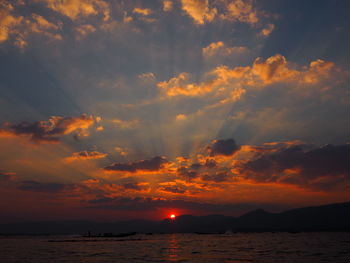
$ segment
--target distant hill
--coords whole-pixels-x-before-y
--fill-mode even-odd
[[[232,217],[220,215],[197,216],[189,215],[178,216],[175,220],[165,219],[161,221],[137,220],[123,221],[111,223],[106,223],[86,221],[69,221],[47,222],[28,222],[20,223],[0,224],[0,234],[83,234],[89,231],[92,233],[122,233],[129,232],[152,233],[203,233],[223,233],[227,230],[245,232],[286,231],[350,231],[350,202],[313,207],[308,207],[290,210],[280,213],[270,213],[261,209],[252,211],[239,217]]]

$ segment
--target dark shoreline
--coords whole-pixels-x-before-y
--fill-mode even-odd
[[[0,224],[0,236],[13,235],[29,236],[50,235],[65,235],[72,234],[90,236],[98,238],[103,237],[123,237],[140,233],[186,233],[209,234],[238,233],[290,232],[288,233],[309,232],[350,232],[350,202],[313,207],[309,207],[290,210],[279,213],[271,213],[261,209],[254,210],[239,217],[235,217],[220,215],[197,216],[189,215],[181,215],[172,220],[166,219],[160,221],[140,220],[134,220],[114,222],[70,221],[42,222],[31,222]]]

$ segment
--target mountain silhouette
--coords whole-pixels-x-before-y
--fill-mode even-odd
[[[234,217],[219,215],[198,216],[188,215],[182,215],[173,220],[169,219],[165,219],[160,221],[140,220],[136,220],[122,221],[110,223],[86,221],[67,221],[45,222],[31,222],[0,224],[0,233],[4,235],[15,234],[24,234],[28,235],[39,234],[81,234],[89,232],[94,233],[124,233],[128,232],[149,233],[197,233],[201,234],[218,233],[223,233],[229,230],[233,232],[241,232],[288,231],[292,232],[305,231],[350,231],[350,202],[319,206],[300,208],[278,213],[271,213],[262,209],[258,209],[247,213],[239,217]]]

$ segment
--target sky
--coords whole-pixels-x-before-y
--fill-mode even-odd
[[[0,5],[0,222],[51,220],[86,220],[112,221],[139,218],[159,220],[172,213],[197,215],[220,214],[237,216],[253,209],[261,208],[274,212],[298,207],[350,201],[350,20],[350,2],[339,0],[304,1],[300,0],[110,0],[1,0]]]

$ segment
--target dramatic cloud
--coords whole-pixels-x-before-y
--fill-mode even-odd
[[[93,116],[88,116],[84,114],[79,117],[65,117],[55,116],[51,117],[48,121],[26,122],[22,122],[18,124],[7,124],[5,129],[0,130],[0,136],[3,135],[4,137],[13,136],[28,136],[33,142],[52,143],[59,142],[60,140],[59,136],[73,133],[76,139],[80,136],[89,136],[88,130],[95,122]]]
[[[216,140],[207,148],[211,156],[222,155],[226,156],[230,156],[234,154],[235,152],[239,150],[239,148],[234,140],[235,139],[228,139],[226,140]]]
[[[325,190],[346,188],[350,188],[350,144],[336,146],[328,145],[313,149],[309,149],[302,145],[295,145],[272,149],[275,147],[266,150],[260,149],[257,157],[241,164],[240,172],[245,175],[247,179],[252,179],[257,182],[271,182],[293,184],[305,187]]]
[[[215,8],[209,8],[209,1],[207,0],[181,0],[182,5],[182,9],[190,16],[194,19],[195,23],[198,24],[202,25],[206,22],[211,22],[215,17],[217,13],[217,9]]]
[[[156,156],[151,159],[138,161],[137,162],[121,163],[115,163],[111,165],[104,168],[104,169],[108,171],[112,171],[127,172],[134,173],[138,171],[157,171],[161,169],[162,168],[164,164],[168,162],[165,157],[160,156]]]
[[[293,0],[278,5],[277,1],[231,0],[1,0],[0,5],[0,163],[1,198],[10,202],[1,202],[0,210],[16,219],[25,211],[32,215],[51,215],[51,211],[69,217],[69,206],[81,218],[80,212],[102,218],[105,213],[117,218],[156,217],[158,213],[103,211],[84,209],[92,203],[100,208],[135,210],[139,207],[154,209],[172,206],[195,208],[201,203],[212,203],[210,212],[216,205],[249,202],[265,202],[294,206],[350,200],[348,137],[350,129],[349,47],[347,4],[337,0],[337,5],[319,5],[298,1],[297,9]],[[194,206],[187,205],[186,201],[194,201]],[[90,114],[80,116],[79,111]]]
[[[72,156],[65,158],[68,162],[70,162],[78,160],[85,160],[98,159],[105,158],[108,154],[97,152],[99,151],[81,151],[79,152],[74,152]]]

